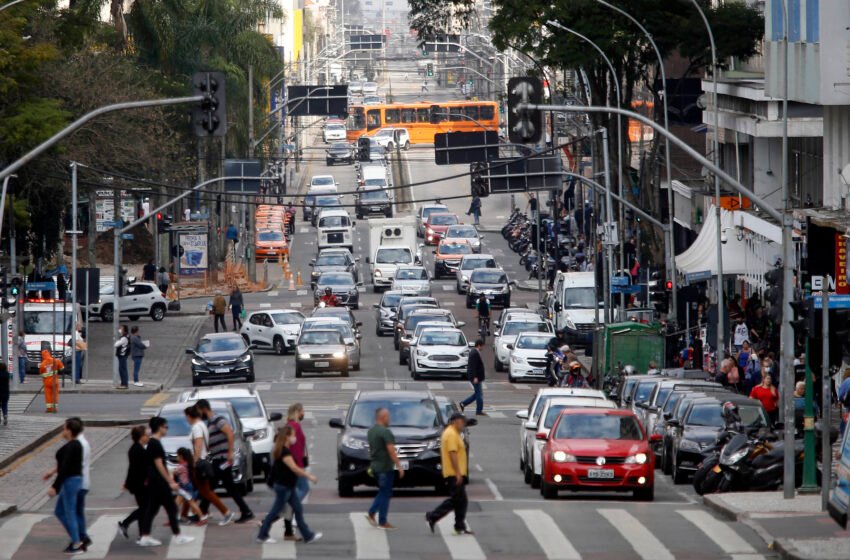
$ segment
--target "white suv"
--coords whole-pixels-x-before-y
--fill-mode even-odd
[[[230,403],[238,415],[244,427],[254,431],[251,441],[253,470],[254,477],[266,477],[271,467],[271,456],[275,434],[275,427],[273,423],[284,419],[280,412],[268,413],[264,403],[258,392],[252,387],[232,387],[224,386],[215,388],[198,388],[182,393],[178,398],[178,402],[190,404],[202,399],[225,401]]]
[[[124,291],[124,295],[120,298],[120,316],[135,320],[144,315],[148,315],[155,321],[163,320],[167,311],[168,301],[154,282],[135,282],[127,285]],[[100,297],[98,301],[89,305],[86,312],[92,316],[98,316],[103,322],[112,322],[114,314],[114,284],[101,285],[100,292]]]
[[[410,135],[406,128],[390,128],[381,128],[373,137],[376,143],[382,146],[389,152],[394,151],[396,147],[400,147],[404,150],[410,149]]]
[[[338,141],[346,141],[346,130],[344,124],[332,123],[327,123],[323,129],[323,139],[325,143],[328,143]]]
[[[290,309],[271,309],[249,313],[241,329],[240,333],[247,344],[253,344],[258,349],[272,349],[277,355],[282,355],[294,349],[305,317],[298,311]]]

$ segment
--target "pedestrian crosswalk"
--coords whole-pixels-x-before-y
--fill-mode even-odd
[[[475,535],[455,535],[453,514],[439,521],[434,535],[428,529],[422,513],[391,513],[391,521],[398,530],[386,531],[372,527],[363,512],[341,513],[310,513],[308,505],[307,518],[312,530],[324,532],[324,538],[313,545],[281,540],[282,522],[277,520],[270,531],[276,543],[256,544],[257,524],[235,525],[220,529],[215,522],[203,527],[183,526],[180,533],[195,538],[191,543],[177,545],[159,519],[154,525],[153,536],[163,542],[163,546],[141,549],[116,533],[116,522],[122,517],[114,512],[90,517],[88,531],[93,543],[82,559],[101,559],[114,557],[182,560],[250,558],[279,560],[303,557],[342,558],[370,560],[450,558],[454,560],[482,560],[502,558],[543,558],[547,560],[632,559],[697,559],[764,560],[770,553],[750,528],[717,519],[705,510],[693,508],[681,509],[644,505],[628,509],[613,506],[585,507],[579,502],[565,508],[555,504],[547,510],[526,508],[489,510],[470,514],[466,522]],[[67,539],[59,523],[49,515],[26,513],[0,520],[0,560],[18,560],[50,556],[63,547]]]
[[[10,414],[23,414],[27,409],[35,398],[36,394],[30,393],[12,393],[9,398],[8,409]]]

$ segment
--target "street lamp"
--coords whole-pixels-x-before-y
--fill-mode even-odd
[[[11,7],[24,1],[25,0],[13,0],[13,1],[1,6],[0,7],[0,11],[6,10],[7,9]]]

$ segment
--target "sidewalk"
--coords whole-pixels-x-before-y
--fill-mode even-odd
[[[742,522],[753,528],[771,548],[777,551],[782,558],[800,560],[847,560],[850,556],[850,531],[843,531],[826,512],[821,512],[821,495],[799,495],[790,500],[784,500],[782,492],[744,492],[736,493],[708,495],[704,497],[705,506],[732,520]]]

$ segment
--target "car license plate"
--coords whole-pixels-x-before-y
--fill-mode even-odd
[[[315,362],[315,367],[320,368],[324,368],[329,367],[329,362]]]
[[[541,375],[544,373],[544,369],[540,368],[536,368],[531,370],[531,374],[536,375]]]
[[[229,373],[231,369],[227,368],[216,368],[215,371],[217,373]]]
[[[407,471],[409,468],[409,462],[407,461],[400,461],[401,466],[402,470],[403,470]]]
[[[593,479],[614,479],[614,469],[592,469],[587,471],[588,478]]]

